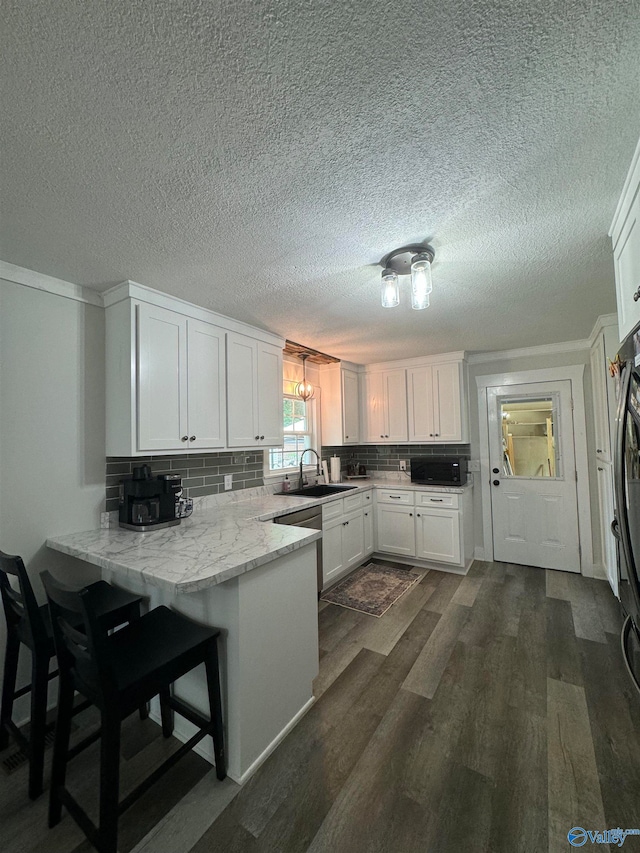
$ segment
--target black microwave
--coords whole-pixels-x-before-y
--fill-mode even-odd
[[[426,457],[415,457],[410,459],[411,469],[411,481],[418,484],[445,486],[463,486],[467,480],[467,458],[456,457],[428,456]]]

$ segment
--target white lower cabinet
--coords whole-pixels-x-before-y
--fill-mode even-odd
[[[377,539],[378,543],[377,550],[381,552],[405,556],[416,556],[414,510],[413,506],[407,506],[400,504],[388,504],[378,503],[377,512]]]
[[[419,559],[456,564],[460,564],[461,557],[460,517],[458,510],[452,510],[417,507],[416,512],[416,557]]]
[[[373,507],[366,507],[364,510],[364,551],[366,556],[370,555],[375,549]]]
[[[366,520],[373,520],[370,507],[363,508],[364,500],[362,493],[356,493],[345,498],[330,502],[322,506],[323,522],[323,588],[327,587],[345,573],[360,564],[373,549],[373,528],[372,523],[366,535],[367,527]],[[370,550],[366,550],[370,543]]]

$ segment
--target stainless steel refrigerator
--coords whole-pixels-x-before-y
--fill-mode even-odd
[[[614,461],[615,512],[612,528],[617,543],[619,594],[625,617],[621,638],[622,652],[631,677],[640,692],[640,325],[623,343],[613,368],[619,382]]]

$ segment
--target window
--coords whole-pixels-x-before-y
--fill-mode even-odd
[[[280,472],[285,473],[294,471],[299,467],[301,454],[305,449],[315,447],[314,418],[314,402],[306,402],[297,397],[288,394],[283,396],[283,418],[284,440],[283,446],[279,448],[272,448],[267,451],[266,474]],[[311,454],[304,460],[315,467],[315,457]]]

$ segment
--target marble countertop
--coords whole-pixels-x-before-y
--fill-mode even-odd
[[[369,479],[344,483],[354,489],[320,498],[269,494],[266,488],[249,499],[240,500],[234,492],[234,499],[214,505],[205,498],[190,518],[184,519],[180,525],[144,534],[115,527],[50,537],[46,543],[50,548],[81,559],[113,573],[142,579],[150,585],[167,588],[176,594],[195,592],[229,580],[321,538],[321,532],[307,528],[267,523],[277,517],[302,509],[336,500],[346,495],[380,486],[395,488],[424,490],[425,486],[413,485],[407,477],[403,480]],[[437,489],[444,492],[461,493],[465,487]]]

